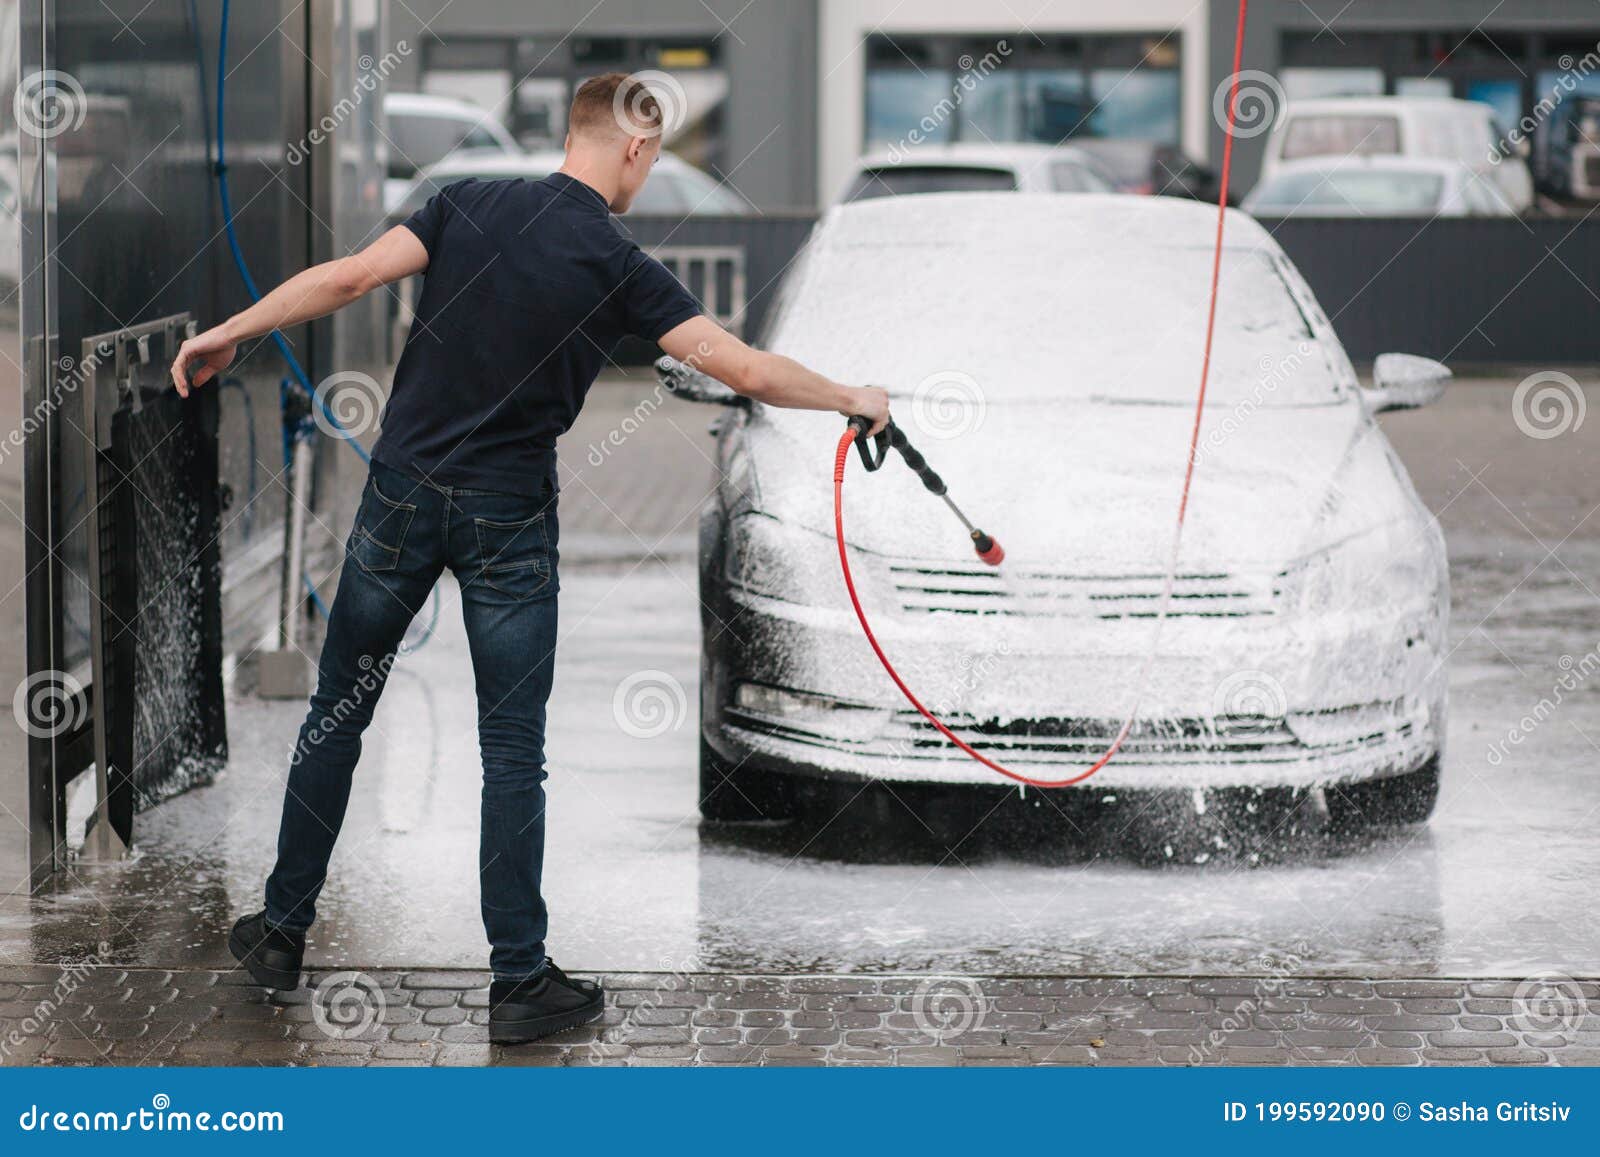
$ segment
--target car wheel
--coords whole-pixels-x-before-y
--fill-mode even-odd
[[[1440,786],[1439,762],[1435,757],[1422,767],[1409,773],[1339,787],[1328,791],[1330,817],[1335,827],[1378,826],[1412,824],[1426,821],[1434,810]]]
[[[714,822],[751,822],[789,819],[793,813],[793,800],[778,777],[740,765],[734,765],[720,756],[701,734],[699,768],[699,810],[704,819]]]

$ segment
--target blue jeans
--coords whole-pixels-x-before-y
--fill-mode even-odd
[[[277,863],[266,884],[267,919],[292,931],[309,928],[344,815],[363,738],[403,636],[447,565],[459,581],[475,681],[483,779],[479,865],[482,915],[496,978],[515,980],[531,976],[544,965],[547,910],[540,892],[544,845],[544,742],[546,703],[552,683],[557,627],[557,551],[556,482],[552,475],[539,498],[434,485],[374,462],[351,535],[319,662],[318,684],[292,756],[280,826]]]

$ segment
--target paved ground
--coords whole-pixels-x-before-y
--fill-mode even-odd
[[[615,974],[602,977],[611,992],[604,1022],[531,1045],[503,1047],[486,1044],[487,975],[457,971],[320,975],[315,988],[273,999],[232,973],[98,968],[80,977],[63,1000],[61,969],[0,968],[0,1053],[7,1064],[610,1065],[1464,1065],[1600,1065],[1600,1014],[1584,1016],[1582,1005],[1600,999],[1600,984],[1540,989],[1508,982],[1318,980],[1280,977],[1092,979]],[[47,1028],[23,1028],[23,1019],[37,1016]]]
[[[1592,774],[1600,731],[1600,685],[1582,684],[1530,727],[1527,722],[1573,661],[1597,646],[1592,576],[1600,566],[1600,423],[1546,441],[1528,438],[1510,415],[1513,379],[1457,384],[1441,405],[1384,423],[1449,539],[1455,595],[1450,743],[1441,803],[1432,823],[1349,841],[1288,840],[1263,861],[1152,867],[1116,850],[1074,856],[1057,847],[1019,852],[987,844],[982,831],[936,846],[898,843],[891,824],[834,822],[815,830],[719,831],[697,825],[693,781],[696,662],[692,513],[710,485],[704,428],[716,411],[656,398],[648,381],[602,387],[564,447],[562,640],[551,720],[550,892],[555,954],[570,970],[611,974],[617,1002],[604,1038],[498,1054],[483,1044],[481,973],[455,974],[443,988],[377,970],[402,964],[474,969],[483,961],[474,872],[477,810],[470,674],[450,586],[437,640],[397,669],[371,737],[308,957],[315,967],[379,976],[390,1018],[370,1041],[331,1041],[304,1007],[280,1010],[227,979],[223,930],[257,895],[269,863],[285,754],[303,707],[255,700],[242,671],[229,684],[233,765],[220,781],[139,817],[139,856],[116,866],[81,863],[43,895],[0,902],[0,1019],[28,1018],[61,974],[54,962],[96,956],[95,992],[7,1057],[65,1061],[110,1040],[113,1060],[201,1060],[196,1050],[243,1061],[252,1043],[297,1060],[406,1060],[378,1052],[414,1047],[425,1061],[539,1061],[920,1060],[929,1055],[966,1061],[1054,1060],[1187,1062],[1178,1050],[1199,1047],[1203,1060],[1323,1062],[1389,1049],[1395,1062],[1599,1063],[1593,984],[1600,940],[1592,887],[1600,874],[1600,781]],[[620,687],[645,670],[682,692],[658,735],[624,735],[614,708]],[[979,1009],[984,1021],[961,1036],[914,1022],[917,984],[943,975],[980,977],[938,1009]],[[1523,741],[1499,764],[1487,752],[1514,731]],[[859,985],[861,992],[808,991],[815,984]],[[900,1033],[876,1044],[854,1033]],[[1030,1049],[985,1058],[977,1049]]]

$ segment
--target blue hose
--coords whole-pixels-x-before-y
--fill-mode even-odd
[[[252,302],[259,302],[262,297],[250,271],[237,236],[225,158],[227,55],[230,0],[221,0],[215,123],[216,159],[214,167],[225,234],[235,267]],[[343,425],[324,398],[319,395],[282,334],[274,329],[270,335],[299,387],[320,411],[327,424],[366,465],[371,463],[370,454]],[[315,436],[316,424],[303,421],[286,433],[284,444],[285,466],[291,462],[294,441]],[[428,625],[424,628],[417,643],[405,649],[417,650],[431,640],[440,614],[440,597],[437,585],[432,592],[432,609]],[[313,606],[326,620],[329,612],[308,572],[301,575]],[[280,392],[282,398],[289,384],[286,379]],[[203,85],[204,70],[202,61],[200,71]]]

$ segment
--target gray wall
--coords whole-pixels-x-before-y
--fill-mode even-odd
[[[446,41],[454,34],[509,36],[616,36],[687,35],[719,38],[732,94],[727,123],[727,162],[737,187],[760,208],[812,207],[816,182],[818,100],[816,91],[818,19],[816,0],[750,3],[740,0],[610,0],[598,6],[591,0],[545,0],[535,5],[522,0],[410,0],[390,7],[390,43],[405,40],[415,47],[430,35]],[[395,89],[418,89],[421,50],[417,48],[391,80]]]

